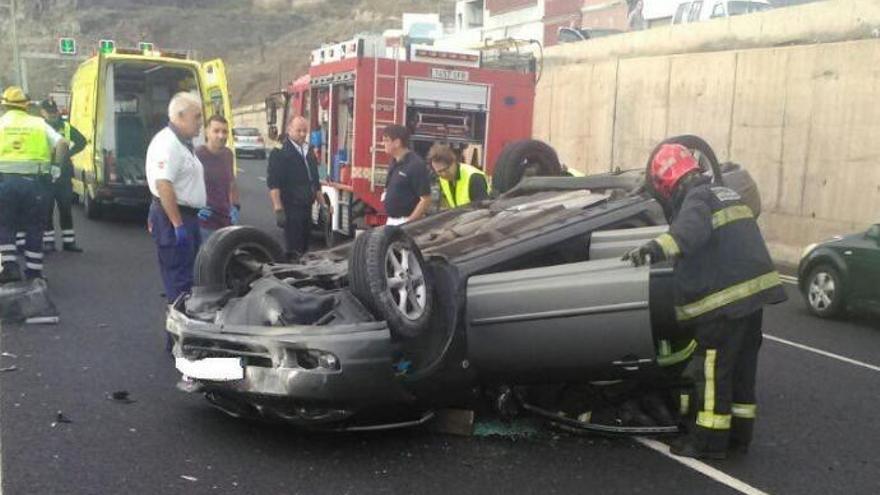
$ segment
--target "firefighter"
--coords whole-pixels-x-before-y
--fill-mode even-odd
[[[53,173],[53,149],[56,164],[67,154],[67,143],[52,127],[41,118],[27,114],[29,100],[19,87],[12,86],[5,90],[0,101],[7,111],[0,119],[0,247],[4,268],[2,275],[3,281],[18,280],[20,275],[20,266],[17,262],[15,241],[17,228],[22,227],[25,233],[24,258],[25,276],[29,279],[42,278],[43,260],[42,243],[48,187]]]
[[[669,232],[625,254],[623,258],[637,266],[665,259],[674,260],[674,297],[676,314],[679,324],[693,328],[697,347],[684,373],[694,384],[694,400],[691,405],[696,411],[695,425],[670,448],[674,454],[691,457],[715,459],[725,459],[729,450],[746,451],[751,440],[755,412],[755,380],[758,353],[762,339],[760,321],[763,305],[784,302],[787,298],[752,212],[735,190],[711,184],[710,179],[700,173],[696,158],[684,147],[677,144],[662,144],[651,161],[648,179],[656,199],[672,206]]]
[[[428,160],[439,179],[440,186],[447,204],[452,208],[462,206],[474,201],[481,201],[489,198],[489,189],[484,172],[478,168],[458,161],[455,153],[448,145],[434,144],[429,151]]]
[[[62,247],[66,251],[79,253],[83,251],[76,243],[71,210],[73,195],[72,185],[73,169],[71,157],[84,149],[86,145],[86,139],[78,130],[62,119],[55,102],[51,99],[41,102],[40,107],[44,119],[70,143],[71,149],[61,164],[60,176],[52,182],[48,199],[48,206],[46,226],[43,238],[44,251],[55,251],[56,232],[54,228],[54,207],[57,202],[59,213],[60,225],[62,232]]]

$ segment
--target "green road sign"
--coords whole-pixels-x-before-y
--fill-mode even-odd
[[[115,42],[112,40],[100,40],[99,45],[99,49],[102,54],[109,54],[114,52],[115,48]]]
[[[67,55],[76,55],[76,41],[72,38],[59,38],[59,50],[60,54]]]
[[[139,46],[139,49],[143,52],[152,52],[154,48],[154,44],[150,42],[140,42],[138,46]]]

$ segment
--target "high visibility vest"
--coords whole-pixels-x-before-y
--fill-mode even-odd
[[[63,127],[61,131],[61,132],[65,139],[68,143],[71,143],[71,125],[67,122],[63,122]]]
[[[0,173],[9,174],[37,175],[50,173],[51,151],[45,131],[45,122],[42,118],[29,115],[23,111],[11,108],[0,120]]]
[[[453,194],[450,182],[446,179],[440,178],[440,185],[445,198],[450,207],[454,207],[462,206],[471,202],[470,193],[470,180],[472,176],[477,175],[481,176],[485,179],[485,175],[483,171],[473,166],[463,163],[459,163],[459,178],[455,184],[455,193]]]

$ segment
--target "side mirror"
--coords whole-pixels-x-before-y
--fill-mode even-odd
[[[274,127],[277,122],[277,112],[278,108],[276,98],[270,97],[265,100],[266,121],[269,127]]]
[[[880,224],[874,224],[869,228],[865,234],[865,238],[872,239],[876,242],[880,244]]]

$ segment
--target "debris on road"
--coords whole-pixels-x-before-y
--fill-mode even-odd
[[[7,372],[16,371],[17,369],[18,368],[14,365],[9,365],[11,366],[0,368],[0,372]]]
[[[131,399],[128,391],[124,390],[120,390],[107,395],[107,399],[118,403],[125,404],[131,404],[136,402],[136,400]]]
[[[185,475],[181,475],[180,477],[185,480],[192,482],[197,482],[198,480],[198,478],[193,476]]]
[[[493,436],[500,436],[509,438],[526,437],[530,437],[538,434],[538,425],[535,420],[526,418],[507,421],[496,419],[486,419],[475,422],[473,435],[482,437]]]
[[[1,354],[0,352],[0,356],[5,357],[7,357],[17,359],[18,356],[14,354],[7,352],[2,352]]]
[[[69,424],[74,422],[68,418],[64,415],[62,411],[59,410],[56,415],[56,419],[52,424],[51,422],[51,427],[54,428],[58,426],[56,425],[63,424]]]

